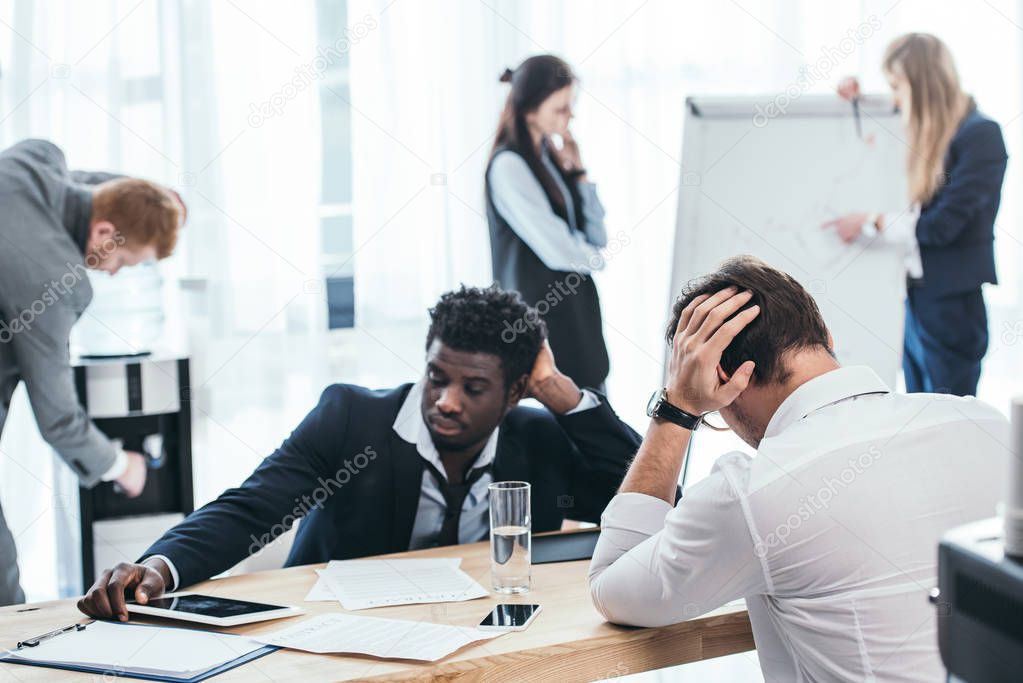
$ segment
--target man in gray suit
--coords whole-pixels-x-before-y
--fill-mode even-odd
[[[0,153],[0,306],[0,434],[6,419],[12,395],[20,381],[25,381],[32,409],[42,436],[77,474],[83,486],[90,487],[101,481],[116,481],[129,497],[141,494],[146,480],[146,460],[140,453],[122,451],[92,424],[79,403],[73,383],[68,346],[70,330],[93,297],[86,269],[102,270],[114,275],[120,268],[171,254],[186,210],[176,193],[152,182],[105,173],[68,171],[62,150],[45,140],[25,140]],[[0,506],[0,606],[25,601],[20,585],[15,543]]]

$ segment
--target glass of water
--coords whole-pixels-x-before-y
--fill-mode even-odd
[[[529,592],[531,584],[530,570],[531,564],[531,519],[530,498],[531,488],[529,483],[517,481],[493,482],[489,486],[492,584],[495,591],[508,594]]]

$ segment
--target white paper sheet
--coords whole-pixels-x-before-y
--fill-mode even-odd
[[[303,600],[307,602],[322,601],[337,601],[337,598],[330,589],[325,580],[317,574],[317,580]]]
[[[414,569],[419,570],[429,568],[435,568],[439,566],[451,566],[458,568],[461,562],[461,558],[442,558],[395,560],[390,562],[400,562],[407,570]],[[333,593],[326,579],[320,576],[324,570],[316,570],[318,578],[303,600],[308,602],[319,601],[338,601],[338,597]],[[339,561],[335,560],[328,563],[327,570],[338,565]]]
[[[263,643],[316,653],[344,653],[369,655],[382,658],[410,659],[426,661],[436,661],[471,643],[498,637],[502,632],[424,622],[389,619],[342,614],[329,614],[317,616],[282,630],[256,637]]]
[[[400,562],[406,571],[433,568],[440,566],[451,566],[458,569],[462,558],[442,558],[395,560],[390,562]],[[316,582],[309,591],[304,599],[306,602],[323,601],[336,602],[338,598],[331,589],[327,580],[319,575],[325,570],[316,570],[318,578]],[[336,560],[329,563],[327,569],[341,562]]]
[[[329,591],[345,609],[356,610],[395,605],[463,601],[486,597],[489,592],[459,568],[460,558],[442,558],[437,559],[351,560],[330,562],[324,570],[317,570],[321,580],[310,594],[319,596]]]
[[[98,621],[90,623],[83,631],[65,633],[44,641],[35,647],[6,651],[6,655],[28,661],[108,668],[112,671],[131,671],[156,674],[184,674],[203,671],[228,662],[262,647],[261,643],[246,637],[186,629],[110,623]]]

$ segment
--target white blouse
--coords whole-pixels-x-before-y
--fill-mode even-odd
[[[593,183],[582,182],[578,184],[582,202],[582,211],[585,221],[584,230],[578,230],[573,203],[570,192],[545,149],[540,159],[552,176],[565,201],[568,217],[567,222],[554,212],[540,182],[519,154],[507,150],[498,153],[491,163],[488,179],[495,208],[515,232],[549,269],[559,271],[585,273],[602,268],[603,260],[599,258],[599,249],[607,245],[607,234],[604,222],[605,213]]]

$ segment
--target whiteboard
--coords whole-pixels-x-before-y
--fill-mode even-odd
[[[849,246],[820,224],[853,211],[898,213],[907,208],[902,126],[889,98],[869,96],[860,105],[863,138],[858,138],[851,105],[832,95],[806,96],[784,103],[761,97],[688,97],[683,131],[682,174],[672,274],[672,301],[690,279],[713,271],[727,257],[751,253],[794,277],[813,294],[834,338],[836,355],[842,364],[870,365],[893,389],[901,364],[907,245],[864,237]]]

